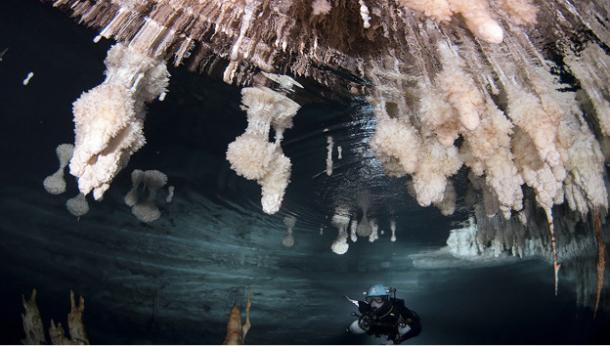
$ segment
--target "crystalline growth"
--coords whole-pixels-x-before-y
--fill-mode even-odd
[[[144,146],[146,141],[143,132],[145,113],[144,104],[158,98],[168,85],[169,75],[163,60],[152,58],[120,43],[113,46],[109,51],[105,63],[107,68],[105,82],[85,93],[74,103],[75,143],[74,154],[70,163],[70,173],[78,178],[79,190],[85,195],[92,191],[95,199],[100,200],[118,172],[126,166],[132,154]]]
[[[238,174],[250,180],[256,180],[262,188],[262,201],[263,210],[269,214],[274,214],[279,210],[290,178],[291,166],[290,159],[284,155],[281,146],[284,130],[292,127],[292,119],[300,107],[297,103],[282,94],[265,87],[251,87],[242,89],[242,109],[246,111],[248,116],[248,125],[244,134],[237,137],[228,147],[226,156],[233,170]],[[269,134],[272,126],[275,134],[275,142],[269,142]]]

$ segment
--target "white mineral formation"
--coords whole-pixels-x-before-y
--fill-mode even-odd
[[[128,162],[131,156],[145,144],[143,129],[145,114],[145,104],[159,97],[165,90],[168,84],[169,75],[164,61],[144,55],[132,47],[117,43],[108,52],[106,60],[106,78],[103,83],[83,94],[74,102],[75,144],[74,155],[70,163],[70,173],[78,178],[79,190],[86,195],[93,190],[94,200],[100,200],[116,175]]]
[[[56,147],[56,154],[58,158],[59,162],[59,167],[57,171],[51,175],[46,177],[43,182],[43,186],[48,193],[56,195],[65,192],[66,188],[66,182],[64,178],[64,170],[71,158],[73,154],[74,146],[71,144],[61,144]]]
[[[77,217],[83,216],[89,212],[89,206],[85,194],[79,193],[74,197],[66,201],[66,207],[69,212],[73,215]]]
[[[8,48],[6,48],[1,51],[0,52],[0,62],[2,62],[4,57],[8,51]]]
[[[388,176],[407,178],[408,190],[421,206],[435,205],[447,216],[455,211],[455,189],[450,179],[463,167],[468,170],[469,189],[476,195],[477,239],[467,232],[452,240],[459,243],[457,253],[473,253],[473,245],[492,247],[487,253],[492,256],[509,251],[522,257],[530,248],[545,247],[553,264],[556,286],[562,251],[573,232],[564,228],[565,210],[581,222],[593,213],[603,220],[607,212],[608,202],[605,159],[610,160],[610,59],[606,48],[610,43],[606,2],[599,0],[398,0],[394,2],[313,0],[304,4],[297,1],[206,1],[203,7],[198,1],[132,0],[97,1],[83,0],[52,0],[54,5],[67,11],[89,26],[104,27],[99,36],[126,42],[109,51],[107,81],[87,93],[75,103],[76,145],[70,171],[79,177],[79,189],[99,199],[133,152],[142,146],[143,105],[162,94],[168,76],[163,63],[150,57],[164,56],[178,66],[190,55],[190,67],[211,73],[219,57],[230,60],[223,76],[225,82],[256,87],[242,89],[243,107],[248,113],[248,129],[230,145],[226,155],[236,173],[261,184],[263,210],[271,214],[279,209],[290,177],[291,163],[280,148],[284,130],[290,127],[299,106],[283,94],[299,84],[289,77],[271,73],[279,70],[317,83],[334,92],[367,97],[375,116],[375,133],[368,142]],[[347,252],[348,208],[338,208],[332,223],[340,230],[332,251]],[[357,236],[372,236],[367,207],[360,206],[364,217],[355,228]],[[543,209],[548,220],[544,227],[537,227],[535,207]],[[573,81],[567,87],[556,80],[557,70]],[[562,212],[562,222],[554,223],[552,210]],[[260,86],[260,75],[267,77],[263,85],[273,85],[276,91]],[[270,127],[274,128],[275,142],[269,142]],[[355,76],[367,81],[366,85],[357,81]],[[565,203],[568,208],[553,208]]]
[[[390,118],[386,115],[381,117],[377,112],[378,120],[375,134],[371,142],[372,147],[378,155],[380,155],[397,160],[403,175],[405,174],[413,174],[417,168],[418,158],[418,153],[421,145],[421,139],[418,134],[416,129],[410,124],[401,119]]]
[[[334,142],[332,136],[327,136],[327,145],[326,150],[327,148],[326,169],[326,174],[327,176],[331,176],[333,172],[333,155],[332,157],[333,151]]]
[[[515,23],[519,25],[531,25],[536,24],[537,20],[537,15],[539,10],[537,6],[530,0],[500,0],[499,3],[500,7],[506,12],[511,20]]]
[[[368,217],[365,212],[363,215],[357,227],[357,235],[360,237],[369,237],[372,231]]]
[[[152,170],[142,171],[137,169],[132,172],[131,176],[133,187],[126,195],[124,199],[125,203],[131,207],[132,214],[137,217],[140,221],[148,223],[155,221],[162,215],[157,205],[157,193],[167,182],[167,176],[163,173],[157,170]]]
[[[456,146],[447,147],[438,142],[435,138],[429,137],[423,141],[418,165],[415,174],[413,174],[413,186],[416,193],[418,203],[422,206],[428,206],[434,203],[439,203],[443,201],[448,181],[448,177],[456,173],[462,165]]]
[[[371,21],[370,13],[369,9],[364,1],[365,0],[359,0],[360,8],[360,13],[363,23],[363,27],[366,29],[370,28],[370,19]]]
[[[165,202],[169,204],[170,203],[172,203],[174,196],[175,191],[175,187],[172,185],[171,184],[168,188],[168,194],[167,194]]]
[[[465,69],[464,62],[455,49],[443,42],[438,44],[438,51],[444,69],[437,76],[435,82],[438,87],[434,93],[425,93],[422,102],[421,121],[428,131],[434,132],[441,143],[451,149],[455,140],[461,134],[466,139],[460,150],[461,157],[477,176],[485,175],[487,183],[496,194],[504,216],[509,218],[511,209],[521,210],[522,188],[523,181],[513,162],[510,137],[512,133],[512,125],[490,99],[479,91],[472,76]],[[442,210],[445,215],[453,212],[448,199]],[[448,190],[444,197],[451,198],[452,192]],[[441,203],[436,194],[435,204]]]
[[[448,181],[445,189],[443,199],[439,202],[433,204],[440,210],[443,215],[448,216],[452,215],[455,211],[456,207],[456,194],[454,186],[452,182]]]
[[[294,246],[295,242],[295,240],[293,234],[293,230],[297,220],[296,217],[295,217],[291,215],[284,218],[283,220],[286,227],[286,234],[284,238],[282,240],[282,245],[285,247],[289,248]]]
[[[477,234],[478,228],[472,217],[471,217],[465,227],[461,228],[453,229],[449,231],[449,236],[447,239],[447,244],[450,253],[457,257],[474,257],[479,256],[482,252],[482,250],[477,239]]]
[[[137,203],[139,196],[139,188],[143,181],[144,177],[144,171],[137,169],[132,171],[131,175],[132,187],[125,196],[124,199],[125,204],[131,207]]]
[[[393,218],[390,223],[391,235],[390,241],[392,242],[396,242],[397,238],[396,237],[396,222]]]
[[[312,3],[312,15],[314,16],[321,15],[325,15],[329,13],[331,11],[332,7],[331,3],[327,0],[314,0]]]
[[[459,120],[460,125],[467,131],[474,131],[479,125],[482,114],[485,110],[483,97],[477,87],[472,76],[465,71],[461,58],[452,49],[447,43],[441,42],[438,46],[438,51],[444,69],[436,76],[436,82],[440,90],[439,91],[453,111],[454,114]]]
[[[497,258],[501,256],[506,256],[510,255],[505,249],[501,232],[495,233],[486,245],[480,239],[479,228],[471,216],[463,228],[455,229],[450,230],[450,234],[446,242],[448,250],[453,256],[464,259],[475,260],[478,258]]]
[[[349,224],[350,219],[348,215],[346,210],[342,208],[337,208],[331,220],[331,224],[338,229],[337,237],[331,246],[331,250],[338,255],[342,255],[346,253],[349,249],[347,228]]]
[[[353,242],[357,242],[358,238],[357,230],[358,226],[358,224],[357,220],[352,220],[350,224],[350,240]]]
[[[373,243],[374,242],[379,239],[379,228],[377,223],[375,219],[371,219],[369,222],[369,226],[371,230],[371,231],[368,238],[369,242]]]
[[[504,31],[497,21],[493,17],[490,11],[488,0],[399,0],[400,3],[407,8],[421,12],[437,21],[444,22],[450,21],[452,16],[461,15],[468,29],[477,37],[487,42],[497,44],[502,42],[504,37]],[[511,9],[518,8],[518,5],[514,5]],[[520,1],[520,3],[525,3],[525,1]]]
[[[30,82],[33,77],[34,77],[34,73],[33,72],[29,72],[25,78],[22,83],[25,86],[27,86]]]
[[[281,146],[284,130],[292,127],[292,119],[300,107],[299,105],[286,96],[265,87],[252,87],[242,89],[242,109],[247,112],[248,124],[245,133],[236,138],[234,142],[229,144],[226,155],[232,169],[239,175],[251,180],[256,180],[262,189],[262,204],[264,212],[270,214],[276,213],[280,208],[286,188],[290,180],[291,166],[290,159],[284,155]],[[274,130],[275,142],[269,142],[269,133],[272,126]]]

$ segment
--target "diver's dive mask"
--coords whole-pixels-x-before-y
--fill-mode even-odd
[[[376,309],[382,306],[387,300],[387,298],[383,296],[374,296],[370,297],[366,297],[365,300],[370,306],[371,308]]]

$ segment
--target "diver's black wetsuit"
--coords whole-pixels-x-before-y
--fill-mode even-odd
[[[399,344],[407,340],[420,334],[422,328],[420,318],[416,313],[405,306],[404,300],[398,299],[389,299],[377,310],[372,309],[366,302],[360,301],[358,309],[362,315],[359,324],[366,330],[368,334],[377,336],[384,335],[388,335],[388,340],[392,340],[395,344]],[[401,337],[398,332],[398,328],[401,323],[409,325],[411,329]],[[366,327],[368,324],[368,330]]]

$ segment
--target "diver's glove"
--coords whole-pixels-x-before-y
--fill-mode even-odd
[[[360,317],[358,321],[358,324],[360,328],[367,332],[370,330],[371,324],[371,318],[370,316],[365,314]]]

